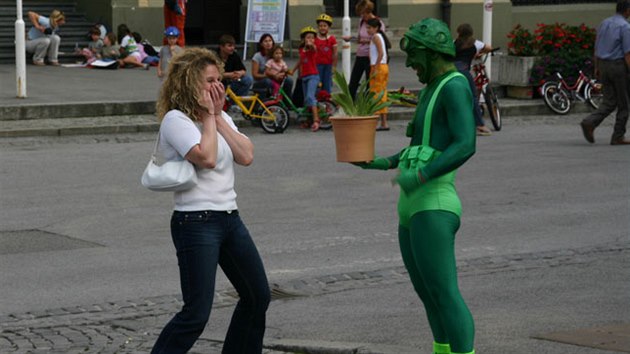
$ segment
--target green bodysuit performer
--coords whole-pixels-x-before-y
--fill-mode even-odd
[[[472,106],[472,95],[466,78],[458,72],[452,61],[455,54],[454,44],[448,27],[441,21],[434,19],[424,19],[410,27],[401,41],[401,49],[407,53],[406,66],[415,70],[420,81],[428,85],[422,90],[414,117],[407,129],[407,136],[411,137],[410,145],[399,153],[386,158],[377,156],[373,161],[356,164],[363,168],[384,170],[399,168],[399,174],[396,179],[401,189],[398,205],[399,223],[399,242],[403,260],[415,290],[423,302],[433,335],[433,353],[474,353],[474,324],[472,316],[459,291],[454,248],[455,234],[460,226],[461,204],[455,188],[455,171],[474,154],[476,137]]]

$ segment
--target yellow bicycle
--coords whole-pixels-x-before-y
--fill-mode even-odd
[[[267,107],[257,94],[249,96],[239,96],[234,93],[229,86],[226,89],[226,100],[224,108],[225,111],[240,111],[240,113],[246,120],[250,120],[255,125],[258,121],[264,131],[268,133],[283,133],[287,127],[289,122],[289,114],[284,108],[277,106]]]

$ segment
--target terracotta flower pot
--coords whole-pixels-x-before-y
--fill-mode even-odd
[[[329,117],[332,123],[336,145],[336,154],[338,162],[362,162],[374,160],[374,154],[376,127],[379,117],[378,115],[363,117]]]

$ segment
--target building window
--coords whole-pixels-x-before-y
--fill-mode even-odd
[[[541,5],[563,5],[585,3],[616,3],[616,0],[512,0],[512,5],[515,6]]]

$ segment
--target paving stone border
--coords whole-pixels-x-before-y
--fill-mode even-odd
[[[147,331],[145,320],[153,317],[170,315],[176,312],[182,303],[180,296],[166,295],[119,302],[111,302],[12,314],[0,314],[0,353],[148,353],[160,328],[152,328]],[[615,255],[630,256],[630,243],[613,243],[588,247],[483,257],[461,260],[458,265],[460,276],[464,277],[495,273],[555,267],[593,262],[600,257]],[[398,266],[374,270],[335,274],[293,280],[280,284],[272,284],[272,299],[288,299],[306,296],[320,296],[341,291],[407,282],[409,278],[404,267]],[[230,306],[236,303],[237,298],[233,289],[229,288],[216,292],[214,308]],[[195,346],[195,352],[219,352],[222,342],[202,338]],[[265,354],[286,352],[267,348]]]

